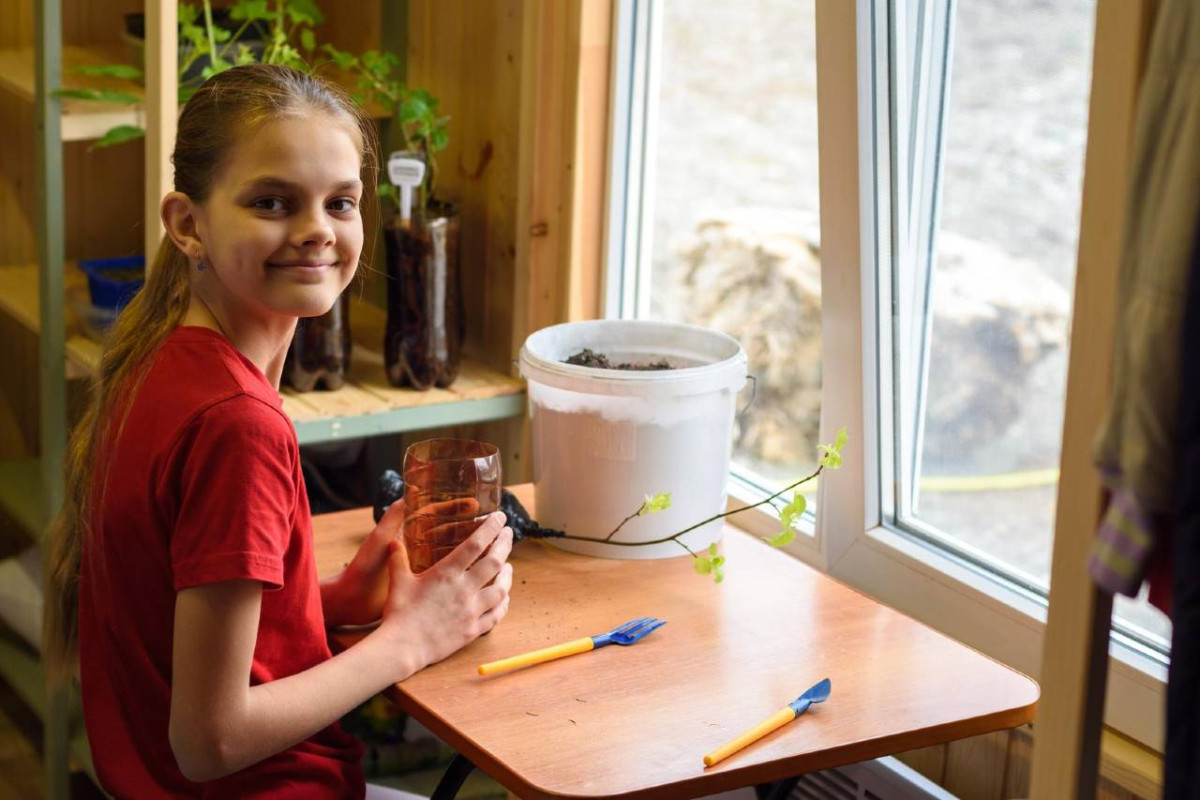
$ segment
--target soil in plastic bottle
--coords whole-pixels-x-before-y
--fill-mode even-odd
[[[457,377],[465,333],[465,322],[459,278],[459,254],[460,218],[455,208],[448,204],[434,202],[416,214],[407,226],[393,220],[384,230],[387,260],[388,290],[387,321],[384,346],[385,365],[388,381],[394,386],[410,386],[419,390],[450,386]]]
[[[287,355],[283,372],[283,382],[300,392],[310,391],[320,386],[329,390],[336,390],[344,385],[351,355],[351,338],[348,291],[341,295],[330,311],[321,316],[300,319]]]

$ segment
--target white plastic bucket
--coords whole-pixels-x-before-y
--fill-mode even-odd
[[[631,519],[613,539],[628,542],[649,542],[666,537],[724,510],[736,398],[746,381],[747,356],[738,342],[730,336],[698,326],[637,320],[597,320],[551,326],[529,336],[520,352],[520,372],[527,381],[532,433],[537,522],[573,535],[603,538],[640,507],[646,495],[671,492],[671,508]],[[632,547],[551,538],[553,544],[572,552],[613,558],[646,559],[686,555],[674,541]],[[676,369],[655,371],[622,371],[571,365],[562,362],[587,347],[617,362],[666,360]],[[720,538],[722,522],[716,521],[683,535],[680,540],[695,553]]]

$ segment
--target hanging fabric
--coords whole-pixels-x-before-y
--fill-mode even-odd
[[[1120,271],[1113,386],[1109,411],[1097,442],[1095,460],[1110,498],[1087,566],[1096,583],[1107,590],[1135,597],[1157,551],[1160,564],[1166,565],[1169,551],[1159,545],[1168,540],[1175,520],[1182,323],[1191,255],[1200,211],[1200,6],[1193,0],[1164,0],[1158,12],[1138,101],[1125,236]],[[1169,611],[1169,583],[1155,580],[1151,599]]]

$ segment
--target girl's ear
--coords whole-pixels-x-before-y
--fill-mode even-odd
[[[205,250],[198,231],[197,208],[189,196],[177,191],[172,191],[165,195],[160,206],[160,216],[166,232],[178,248],[192,261],[202,261],[205,257]]]

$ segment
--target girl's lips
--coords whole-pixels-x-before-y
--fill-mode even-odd
[[[325,273],[332,271],[337,267],[339,262],[328,263],[304,262],[267,262],[267,266],[273,271],[282,276],[297,280],[303,283],[321,283],[325,281]]]

